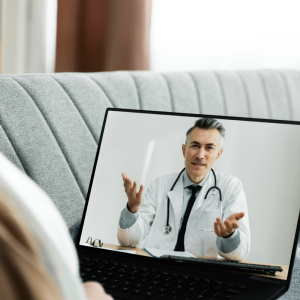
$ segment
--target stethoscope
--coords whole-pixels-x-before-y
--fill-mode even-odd
[[[210,187],[206,193],[204,200],[206,200],[208,194],[212,189],[216,189],[219,191],[221,206],[221,212],[222,210],[222,195],[221,191],[217,186],[217,182],[215,173],[213,169],[211,169],[212,172],[214,176],[214,180],[215,182],[214,186]],[[168,195],[168,201],[167,218],[167,222],[165,226],[163,226],[163,232],[164,234],[168,234],[172,231],[172,227],[169,224],[169,210],[170,200]],[[184,167],[183,169],[179,174],[170,190],[171,191],[173,190],[175,186],[181,175],[185,169]],[[211,231],[213,230],[208,230],[206,229],[202,231]],[[201,207],[201,209],[202,211],[203,204]],[[201,211],[200,212],[201,215]]]

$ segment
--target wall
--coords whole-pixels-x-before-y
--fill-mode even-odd
[[[151,70],[156,71],[177,71],[239,69],[248,69],[283,68],[300,69],[300,63],[300,21],[298,14],[300,7],[300,2],[296,0],[266,0],[262,1],[216,0],[207,1],[203,0],[153,0],[151,36]]]

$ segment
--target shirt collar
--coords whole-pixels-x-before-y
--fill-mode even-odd
[[[183,188],[185,188],[191,185],[197,185],[191,181],[187,174],[186,168],[183,173]],[[203,185],[207,179],[209,175],[210,171],[209,171],[204,179],[199,183],[198,184],[199,186],[203,186]]]

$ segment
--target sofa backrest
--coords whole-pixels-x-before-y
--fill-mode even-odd
[[[157,73],[144,71],[95,73],[67,73],[0,76],[0,151],[44,189],[52,199],[64,218],[75,240],[81,219],[105,111],[109,107],[180,112],[292,120],[300,120],[300,72],[291,70],[264,70],[266,71],[214,72],[210,71],[167,73]]]

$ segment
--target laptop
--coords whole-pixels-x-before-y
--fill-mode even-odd
[[[297,247],[299,231],[300,191],[298,172],[300,164],[300,122],[197,114],[177,113],[107,108],[104,120],[90,183],[78,240],[76,245],[80,261],[80,271],[83,281],[99,281],[108,293],[116,299],[277,299],[289,289]],[[189,183],[202,186],[193,194],[193,202],[188,209],[190,199],[186,198]],[[183,230],[183,249],[176,248],[181,230]],[[206,122],[216,127],[200,128]],[[193,127],[197,120],[200,127]],[[226,130],[221,135],[220,127]],[[189,208],[188,216],[184,217]]]

